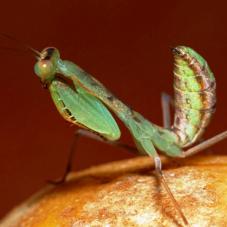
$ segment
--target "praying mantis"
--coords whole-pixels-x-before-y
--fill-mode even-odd
[[[216,96],[215,94],[216,84],[214,76],[205,59],[191,48],[184,46],[178,46],[172,49],[175,63],[174,72],[174,86],[175,98],[174,102],[175,110],[174,122],[172,126],[170,125],[169,110],[169,99],[164,96],[162,98],[164,110],[164,127],[160,127],[144,118],[141,114],[135,111],[126,105],[111,93],[108,89],[92,76],[75,64],[67,60],[62,60],[58,49],[51,47],[46,48],[40,52],[32,49],[38,59],[34,67],[35,72],[40,79],[43,85],[48,88],[53,101],[60,115],[67,121],[84,129],[81,133],[87,134],[104,141],[115,142],[120,138],[121,132],[109,109],[123,122],[130,132],[135,143],[136,147],[138,153],[148,155],[154,160],[156,173],[182,219],[185,225],[189,225],[188,221],[177,202],[167,184],[162,171],[161,160],[156,150],[157,149],[168,156],[184,158],[194,154],[226,138],[227,136],[227,130],[195,146],[191,146],[197,142],[204,132],[215,110]]]

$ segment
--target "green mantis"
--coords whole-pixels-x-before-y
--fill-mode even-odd
[[[131,109],[117,98],[98,81],[75,64],[69,61],[61,59],[59,51],[54,47],[47,48],[40,52],[35,51],[38,60],[35,66],[35,72],[43,83],[49,90],[54,103],[62,117],[66,120],[83,128],[101,136],[104,140],[115,141],[119,139],[121,134],[117,124],[109,111],[109,109],[117,115],[129,130],[135,142],[138,153],[148,155],[154,159],[156,172],[167,192],[171,198],[175,207],[178,211],[185,224],[189,225],[187,220],[170,190],[166,182],[162,172],[161,161],[156,148],[166,155],[173,157],[186,157],[196,153],[220,141],[227,137],[227,131],[186,150],[183,149],[195,143],[202,135],[211,118],[215,108],[216,99],[215,92],[215,79],[206,61],[197,53],[189,47],[181,46],[177,46],[173,51],[175,61],[174,76],[175,104],[175,116],[173,125],[171,128],[168,118],[165,122],[165,128],[160,127],[150,122],[137,112]],[[71,81],[72,85],[68,82]]]

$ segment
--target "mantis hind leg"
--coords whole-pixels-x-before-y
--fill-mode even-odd
[[[77,129],[74,134],[74,138],[71,146],[67,161],[66,167],[64,172],[61,178],[57,180],[49,180],[48,182],[52,184],[61,184],[65,182],[68,175],[72,170],[73,162],[75,153],[77,149],[76,148],[78,141],[81,137],[86,137],[102,142],[112,145],[122,148],[126,149],[126,150],[131,152],[135,154],[138,154],[138,151],[136,147],[123,143],[119,141],[109,141],[100,136],[99,135],[85,129]]]
[[[162,171],[162,167],[161,160],[153,144],[148,138],[143,138],[137,138],[137,140],[135,140],[138,148],[141,152],[142,154],[142,151],[146,151],[147,155],[149,155],[152,159],[154,161],[155,167],[155,173],[159,183],[161,183],[172,202],[174,206],[174,207],[177,211],[182,219],[185,225],[189,226],[188,222],[183,213],[180,206],[174,197],[167,183],[164,175]]]
[[[205,149],[223,140],[227,138],[227,131],[223,131],[225,132],[220,133],[215,136],[200,143],[199,144],[192,147],[182,153],[181,157],[183,158],[196,154]]]
[[[173,102],[174,104],[172,97],[166,93],[164,92],[162,93],[161,94],[161,103],[163,115],[163,124],[164,128],[169,129],[171,128],[171,120],[170,109],[170,105],[174,105]]]
[[[176,210],[177,210],[183,221],[186,226],[189,226],[189,224],[183,212],[182,211],[180,206],[175,198],[168,185],[165,178],[163,173],[162,170],[161,160],[159,156],[157,154],[154,158],[155,166],[155,171],[158,178],[163,186],[165,190],[169,196]]]

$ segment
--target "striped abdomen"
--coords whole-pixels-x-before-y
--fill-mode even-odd
[[[182,46],[180,46],[173,49],[174,58],[175,62],[174,73],[174,80],[175,102],[175,112],[174,123],[172,127],[172,131],[179,137],[179,144],[183,147],[188,146],[197,141],[203,133],[209,122],[215,110],[216,97],[215,90],[216,85],[214,76],[209,67],[207,63],[200,55],[190,48]]]

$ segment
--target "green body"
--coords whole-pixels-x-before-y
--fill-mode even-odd
[[[193,144],[195,142],[201,137],[213,114],[215,110],[216,98],[215,90],[216,86],[215,79],[207,63],[203,57],[190,48],[181,46],[176,48],[174,52],[175,65],[174,70],[174,80],[175,102],[175,113],[174,122],[172,130],[179,138],[179,146],[186,147]]]
[[[120,131],[115,121],[110,113],[104,105],[96,98],[88,93],[82,88],[78,87],[76,91],[63,82],[56,79],[52,81],[49,87],[50,92],[54,102],[58,110],[65,119],[70,122],[80,125],[80,126],[91,130],[98,133],[104,137],[109,140],[115,140],[119,139],[120,135]]]
[[[175,53],[176,57],[176,62],[180,67],[174,72],[186,82],[179,81],[175,83],[176,105],[176,115],[178,118],[182,113],[187,115],[186,119],[190,119],[184,125],[185,129],[181,132],[182,121],[180,125],[176,116],[174,121],[173,130],[168,130],[160,127],[150,122],[141,115],[127,106],[118,99],[110,92],[98,81],[75,64],[69,61],[61,60],[58,50],[54,48],[46,48],[41,53],[40,59],[35,66],[35,72],[40,77],[42,82],[48,85],[52,98],[59,112],[66,120],[90,130],[112,141],[117,140],[120,136],[119,128],[108,110],[106,106],[118,116],[124,123],[131,133],[139,152],[145,154],[155,157],[156,153],[155,147],[169,156],[181,156],[183,147],[189,143],[192,143],[193,139],[197,137],[198,132],[193,129],[194,125],[205,124],[202,118],[198,117],[198,111],[204,109],[204,105],[200,101],[201,98],[198,91],[202,91],[197,82],[187,82],[189,77],[194,79],[197,75],[192,73],[190,66],[187,66],[187,59],[184,59],[179,53]],[[199,64],[203,65],[207,65],[200,56],[189,48],[183,47],[178,47],[182,52],[189,51],[193,53],[187,53],[187,56],[192,55]],[[72,81],[74,86],[72,89],[66,81],[58,79],[57,73],[61,75],[68,80]],[[211,81],[213,79],[210,71]],[[184,100],[185,96],[187,100]]]

